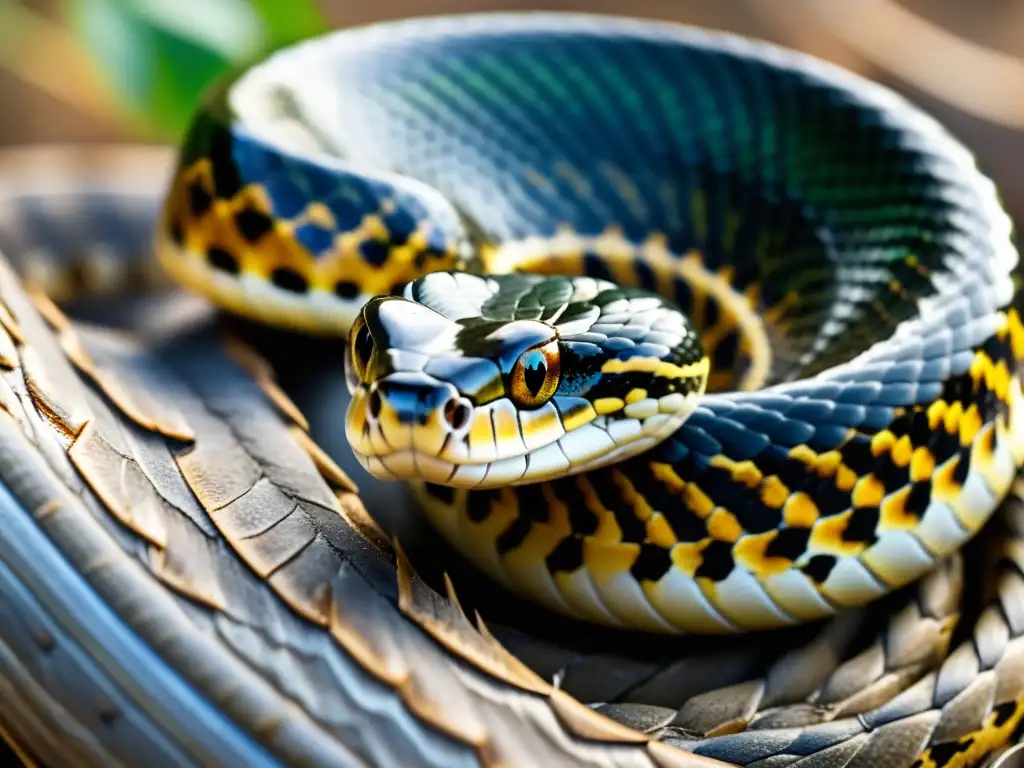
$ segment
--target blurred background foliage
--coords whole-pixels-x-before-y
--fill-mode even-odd
[[[684,22],[767,39],[835,62],[899,90],[940,119],[976,153],[983,168],[996,179],[1017,222],[1024,220],[1024,0],[784,0],[403,0],[0,0],[0,145],[41,142],[133,140],[175,142],[201,92],[211,80],[273,48],[331,29],[398,17],[483,10],[555,10],[626,14]]]
[[[183,131],[199,95],[213,80],[275,48],[325,31],[328,23],[312,0],[65,0],[48,15],[35,4],[7,0],[0,17],[0,43],[4,67],[88,113],[109,115],[113,120],[124,122],[126,131],[145,137],[173,139]],[[74,70],[60,66],[76,64]]]

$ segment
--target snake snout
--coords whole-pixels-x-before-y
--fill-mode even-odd
[[[419,476],[423,469],[422,464],[438,457],[448,443],[461,441],[469,430],[474,418],[474,404],[452,385],[420,372],[400,371],[373,382],[359,393],[355,412],[350,412],[347,427],[350,441],[359,454],[377,457],[388,474],[399,477]]]

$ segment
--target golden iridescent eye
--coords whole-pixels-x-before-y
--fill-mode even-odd
[[[361,312],[353,324],[350,333],[350,341],[349,345],[351,369],[360,382],[365,382],[371,359],[374,352],[374,342]]]
[[[558,342],[553,340],[541,346],[529,349],[520,355],[511,373],[511,396],[516,404],[524,408],[535,408],[545,404],[554,394],[560,381],[560,359]]]

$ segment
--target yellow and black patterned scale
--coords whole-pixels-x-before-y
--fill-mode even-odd
[[[933,122],[889,92],[816,61],[746,41],[654,24],[571,16],[523,15],[407,22],[344,32],[289,49],[250,69],[214,95],[191,129],[165,213],[159,253],[170,274],[235,312],[312,333],[351,333],[349,441],[366,468],[379,477],[417,480],[427,514],[451,541],[492,577],[555,610],[608,625],[660,632],[733,632],[802,623],[869,601],[918,577],[976,533],[1007,492],[1024,455],[1020,370],[1024,339],[1010,275],[1018,260],[995,192],[966,151]]]

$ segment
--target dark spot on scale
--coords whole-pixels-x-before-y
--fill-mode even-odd
[[[234,196],[242,187],[241,178],[233,157],[233,140],[229,131],[221,126],[215,126],[211,132],[209,158],[211,162],[214,185],[214,194],[218,197],[228,199]]]
[[[199,180],[193,180],[188,186],[189,207],[193,216],[198,217],[202,215],[209,210],[213,202],[213,197],[205,188]]]
[[[446,249],[438,247],[429,247],[415,255],[414,264],[417,270],[421,270],[425,268],[429,259],[434,259],[439,260],[447,258],[449,254]]]
[[[728,542],[719,540],[712,540],[702,552],[702,562],[693,575],[697,578],[707,578],[713,581],[718,582],[725,580],[734,569],[734,560],[732,554],[732,544]]]
[[[244,208],[235,214],[235,222],[239,231],[248,242],[254,243],[274,228],[271,218],[259,211],[252,208]]]
[[[877,537],[875,533],[880,517],[879,509],[875,507],[856,507],[853,511],[841,536],[845,542],[861,542],[870,544],[875,542]]]
[[[570,573],[583,566],[583,539],[577,536],[571,535],[561,540],[546,558],[546,565],[550,573]]]
[[[610,472],[594,472],[587,475],[587,479],[603,506],[612,513],[620,529],[622,542],[640,543],[644,542],[647,536],[646,524],[636,515],[633,505],[622,498],[622,490],[615,482]],[[649,502],[656,508],[665,508],[655,506],[656,502],[651,497],[647,496]],[[644,493],[640,486],[635,486],[638,492]]]
[[[308,284],[305,278],[297,272],[289,268],[280,267],[273,270],[271,274],[271,280],[275,286],[284,290],[295,293],[305,293],[308,289]]]
[[[804,573],[818,584],[824,583],[827,579],[837,562],[836,557],[829,555],[819,554],[811,557],[807,563],[800,568]]]
[[[170,221],[169,228],[169,234],[172,241],[176,246],[181,247],[184,243],[184,232],[182,223],[179,218],[175,217]]]
[[[513,520],[498,537],[496,541],[496,548],[499,555],[505,555],[521,546],[531,531],[533,524],[529,519],[524,516],[519,516]]]
[[[929,754],[936,766],[947,766],[958,753],[967,752],[974,742],[974,738],[967,738],[962,742],[954,741],[941,743],[933,745],[929,750]]]
[[[897,466],[889,453],[878,458],[874,471],[875,477],[881,481],[887,493],[894,493],[909,483],[909,465],[901,467]]]
[[[840,448],[843,463],[859,476],[863,476],[871,473],[877,460],[871,450],[871,444],[869,439],[861,435],[857,435]]]
[[[655,274],[649,264],[642,259],[637,259],[634,265],[637,279],[637,286],[643,290],[652,291],[657,291],[657,279]]]
[[[428,495],[432,496],[442,502],[450,505],[454,500],[454,489],[451,487],[430,483],[426,483],[424,489]]]
[[[240,266],[236,257],[228,251],[217,246],[211,246],[207,248],[206,255],[207,260],[212,268],[234,275],[240,274]]]
[[[993,718],[992,725],[998,728],[1005,724],[1014,714],[1017,708],[1017,704],[1015,700],[1010,700],[997,705],[993,710]]]
[[[954,467],[952,475],[952,480],[956,483],[958,487],[962,487],[968,478],[970,470],[971,449],[969,447],[960,451],[959,460]]]
[[[765,557],[783,557],[793,562],[806,551],[811,532],[811,528],[797,527],[786,527],[779,530],[775,538],[770,541],[765,550]]]
[[[584,536],[590,536],[597,532],[599,517],[587,507],[585,499],[577,481],[577,477],[566,477],[552,482],[550,488],[558,499],[564,503],[568,511],[570,527],[577,534]]]
[[[351,281],[347,281],[343,280],[336,283],[334,289],[335,295],[342,299],[349,300],[355,299],[359,296],[360,292],[359,286],[355,283]]]
[[[379,267],[386,263],[390,253],[390,249],[388,243],[384,241],[376,239],[369,239],[362,242],[359,247],[360,254],[364,260],[372,266]]]
[[[392,285],[389,291],[389,295],[398,296],[402,295],[407,284],[407,281],[399,281]]]
[[[487,519],[491,512],[492,503],[497,497],[497,492],[490,490],[483,491],[472,491],[467,494],[467,508],[466,513],[469,520],[475,523],[479,523]]]
[[[826,517],[842,513],[851,507],[852,496],[850,491],[844,491],[836,486],[833,478],[822,478],[817,485],[808,491],[814,500],[822,517]]]
[[[1007,743],[1011,744],[1015,744],[1024,739],[1024,718],[1020,718],[1014,727],[1008,739]]]
[[[641,544],[638,556],[631,568],[631,573],[637,581],[650,581],[655,582],[661,579],[671,568],[672,562],[669,550],[657,545],[645,542]]]
[[[517,503],[519,514],[532,522],[550,523],[551,508],[541,489],[540,484],[527,484],[519,487],[519,498]]]
[[[931,482],[928,480],[921,480],[913,483],[904,505],[904,511],[920,519],[929,505],[931,492]]]
[[[818,481],[818,475],[809,471],[804,463],[794,458],[786,458],[775,471],[782,483],[793,492],[800,491],[807,491],[813,482]]]
[[[589,251],[583,254],[583,271],[585,276],[598,279],[613,280],[615,279],[603,258],[597,253]]]

